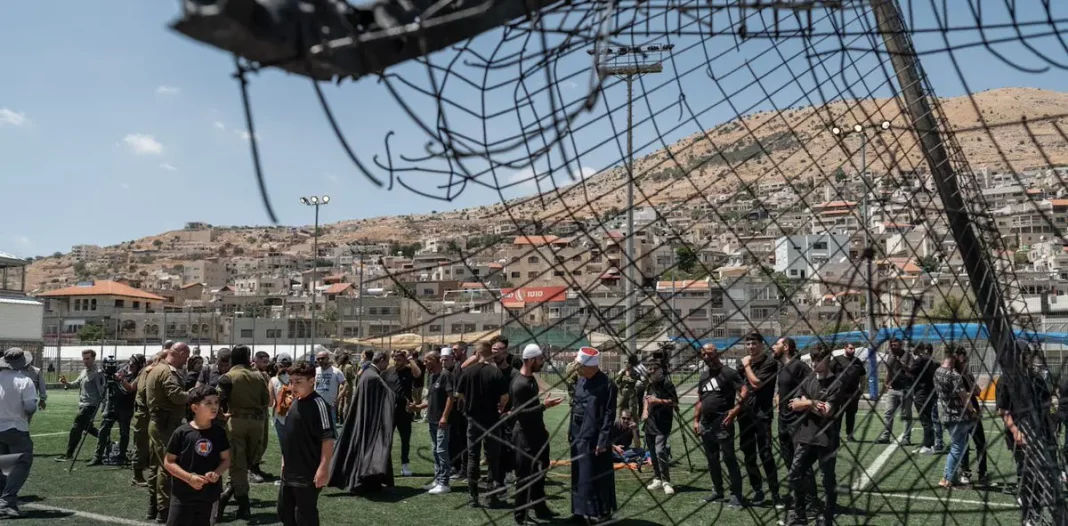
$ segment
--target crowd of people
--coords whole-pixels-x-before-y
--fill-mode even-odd
[[[249,485],[274,478],[262,466],[272,428],[281,451],[276,511],[284,525],[319,525],[318,495],[327,486],[364,496],[394,486],[393,440],[400,438],[400,476],[412,476],[410,457],[413,425],[425,417],[434,466],[432,480],[423,488],[432,496],[450,493],[455,485],[466,484],[470,507],[511,508],[516,525],[556,517],[545,495],[551,437],[543,415],[562,402],[539,377],[548,360],[543,350],[534,343],[513,354],[506,338],[468,345],[462,343],[421,354],[415,351],[365,351],[354,365],[348,355],[320,348],[313,358],[252,352],[246,345],[218,351],[206,361],[183,342],[167,342],[151,360],[137,354],[121,367],[110,357],[98,366],[94,350],[83,351],[81,375],[64,385],[79,390],[78,408],[61,462],[72,461],[88,436],[96,438],[89,465],[131,463],[133,485],[147,488],[147,520],[176,525],[215,524],[236,503],[235,518],[250,518]],[[702,347],[692,431],[706,457],[712,487],[704,502],[723,502],[730,508],[767,505],[786,510],[784,524],[833,523],[837,510],[836,464],[842,441],[856,441],[858,406],[869,380],[866,365],[851,343],[839,354],[820,344],[803,360],[793,339],[780,338],[766,351],[764,338],[755,331],[744,338],[744,355],[735,367],[727,366],[715,344]],[[671,357],[664,351],[651,353],[643,362],[634,357],[611,379],[601,368],[601,353],[584,346],[564,372],[570,407],[566,424],[570,463],[571,517],[591,524],[607,520],[617,511],[614,464],[621,462],[654,472],[647,489],[673,496],[671,436],[686,430],[678,389],[670,377]],[[886,356],[883,429],[876,442],[910,445],[914,410],[924,431],[917,455],[942,453],[948,432],[948,452],[939,486],[990,484],[986,435],[982,427],[980,392],[964,347],[948,345],[939,361],[931,345],[919,344],[907,352],[903,341],[891,339]],[[0,359],[0,454],[19,454],[17,463],[0,482],[0,518],[19,516],[17,493],[29,474],[33,448],[28,423],[48,395],[30,355],[15,347]],[[1022,411],[1051,411],[1054,392],[1048,377],[1028,367],[1025,374],[998,382],[996,408],[1021,475],[1027,450],[1042,439],[1023,424]],[[1020,382],[1027,382],[1034,397],[1025,404],[1018,400]],[[894,439],[894,421],[900,414],[905,431]],[[1061,377],[1058,397],[1068,396],[1068,377]],[[787,489],[780,485],[779,464],[786,465]],[[1068,425],[1068,404],[1063,404],[1061,424]],[[1038,504],[1022,497],[1023,508]],[[110,440],[117,423],[118,443]]]

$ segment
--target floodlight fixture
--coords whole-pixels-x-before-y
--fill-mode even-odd
[[[837,126],[835,126],[831,128],[832,135],[833,134],[837,136],[841,135],[843,130]]]
[[[863,127],[862,125],[858,123],[859,124],[855,124],[853,128],[854,132],[859,133],[860,133],[863,131]]]
[[[880,126],[882,130],[889,130],[891,125],[889,121],[887,120],[883,120]]]

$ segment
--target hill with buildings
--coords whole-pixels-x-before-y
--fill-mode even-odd
[[[635,161],[637,205],[686,210],[714,206],[730,200],[744,185],[779,187],[787,180],[792,184],[833,182],[839,170],[852,174],[856,142],[846,146],[827,130],[827,123],[892,121],[889,132],[874,135],[868,147],[869,170],[876,175],[924,165],[896,100],[839,101],[828,105],[755,113],[689,136]],[[82,279],[123,278],[153,288],[176,288],[192,282],[218,283],[220,266],[229,276],[245,271],[289,268],[280,260],[290,257],[310,258],[313,227],[214,226],[191,222],[186,228],[105,247],[78,245],[68,253],[37,258],[27,271],[27,291],[43,291],[64,287]],[[582,220],[616,217],[624,201],[626,171],[614,166],[560,191],[491,205],[438,213],[357,219],[321,226],[320,241],[338,263],[347,244],[376,245],[380,254],[414,253],[417,244],[426,252],[436,253],[488,245],[516,232],[516,225],[537,225],[533,230],[565,234]],[[1059,132],[1068,124],[1068,94],[1020,87],[943,100],[942,107],[973,169],[994,173],[1068,164],[1068,143]]]

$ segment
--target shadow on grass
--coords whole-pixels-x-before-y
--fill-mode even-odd
[[[334,492],[322,495],[327,498],[341,498],[346,497],[364,499],[372,502],[383,503],[393,503],[402,501],[425,493],[424,490],[402,486],[396,486],[392,488],[386,488],[379,491],[351,493],[352,492]]]

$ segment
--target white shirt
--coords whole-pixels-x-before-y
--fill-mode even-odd
[[[315,390],[325,401],[329,405],[334,406],[339,391],[340,385],[345,382],[344,374],[338,369],[331,366],[325,369],[321,367],[316,367]]]
[[[38,401],[37,391],[32,379],[28,377],[21,372],[3,368],[0,372],[0,431],[14,429],[24,432],[29,432],[29,416],[36,408]]]

